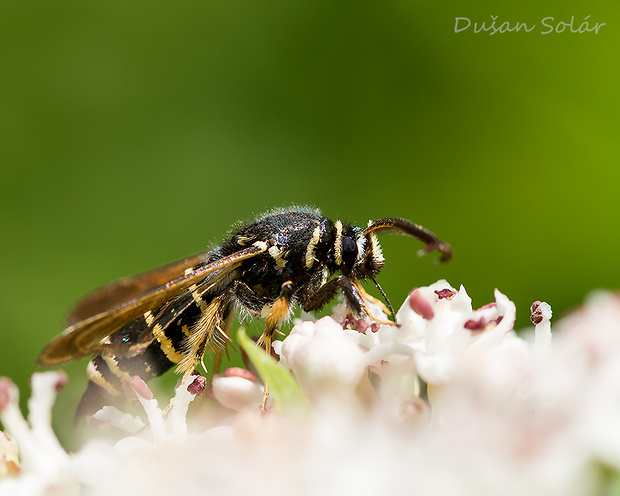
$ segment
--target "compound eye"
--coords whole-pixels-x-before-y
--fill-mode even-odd
[[[353,239],[348,236],[344,236],[342,242],[342,252],[343,264],[346,266],[351,267],[354,265],[357,255],[357,245]]]

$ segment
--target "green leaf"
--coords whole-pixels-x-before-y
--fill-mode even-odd
[[[252,341],[247,335],[244,328],[242,326],[238,332],[238,342],[247,355],[268,388],[270,394],[274,401],[274,410],[284,412],[306,410],[309,408],[309,403],[291,372],[281,365],[262,348]]]
[[[600,461],[595,463],[594,466],[598,473],[598,487],[591,493],[603,496],[620,496],[620,474],[615,467],[611,466],[604,462]]]

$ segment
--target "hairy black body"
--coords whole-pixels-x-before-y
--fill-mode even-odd
[[[376,235],[379,231],[392,231],[418,238],[426,244],[424,251],[440,250],[443,262],[451,257],[450,247],[424,228],[399,218],[384,218],[371,223],[365,228],[334,222],[315,209],[303,207],[270,211],[260,216],[251,223],[235,227],[218,248],[143,274],[114,283],[95,292],[77,305],[70,316],[68,329],[46,347],[39,358],[40,365],[56,365],[85,356],[94,356],[87,369],[90,382],[78,409],[78,415],[90,414],[120,395],[122,381],[137,375],[147,380],[160,375],[175,365],[178,373],[193,374],[209,348],[224,347],[229,340],[228,332],[233,315],[265,319],[265,329],[258,343],[269,349],[274,334],[297,306],[308,312],[320,309],[341,290],[353,315],[372,317],[366,305],[366,295],[359,282],[370,278],[383,294],[374,277],[383,269],[384,259]]]

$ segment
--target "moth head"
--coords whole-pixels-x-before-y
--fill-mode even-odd
[[[341,221],[336,221],[333,225],[330,253],[328,257],[331,270],[340,270],[345,276],[357,278],[361,274],[360,269],[360,265],[363,261],[366,255],[366,248],[367,240],[362,234],[364,229],[351,225],[343,225]]]
[[[356,228],[355,238],[351,238],[351,242],[347,243],[349,246],[354,245],[349,256],[350,261],[355,253],[355,260],[350,264],[352,276],[358,279],[366,279],[378,274],[384,266],[385,262],[381,246],[376,233],[372,232],[366,233],[363,228]],[[343,246],[343,259],[345,250]]]
[[[311,268],[317,257],[322,258],[321,254],[325,256],[330,270],[340,270],[347,277],[361,280],[372,278],[382,270],[385,261],[377,234],[383,232],[393,232],[413,237],[423,241],[426,245],[419,253],[424,254],[437,250],[441,252],[439,261],[443,262],[451,258],[451,249],[449,245],[440,241],[434,234],[422,227],[400,218],[383,218],[376,221],[370,222],[366,228],[349,225],[344,225],[340,220],[333,223],[327,219],[316,229],[306,254],[307,267]]]
[[[351,267],[351,274],[358,279],[372,278],[382,270],[385,261],[377,235],[381,232],[392,232],[417,238],[427,245],[420,250],[419,254],[423,255],[438,250],[441,254],[438,261],[445,262],[451,258],[452,252],[449,245],[440,241],[434,234],[421,226],[399,218],[382,218],[374,222],[370,221],[365,229],[353,227],[355,249],[350,248],[349,261],[355,253],[355,262]],[[345,258],[345,236],[343,236],[343,261]],[[351,243],[346,240],[347,246],[351,247]]]

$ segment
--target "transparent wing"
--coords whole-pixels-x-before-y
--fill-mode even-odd
[[[146,294],[163,286],[167,283],[185,275],[187,269],[205,265],[212,252],[208,251],[172,263],[135,276],[121,279],[96,290],[80,301],[72,310],[67,319],[67,324],[71,326],[79,322],[121,306],[125,303],[138,300]]]
[[[257,243],[251,247],[241,250],[214,262],[186,272],[188,263],[204,260],[200,255],[163,267],[163,272],[167,275],[178,274],[182,269],[184,273],[171,280],[159,277],[157,269],[103,288],[96,292],[78,305],[71,315],[72,324],[61,334],[49,343],[39,355],[38,364],[42,366],[55,366],[96,353],[100,348],[102,340],[150,310],[160,307],[193,285],[199,283],[214,274],[227,274],[234,270],[245,260],[256,256],[266,251],[269,246],[265,243]],[[114,287],[123,294],[118,296],[113,294]]]

